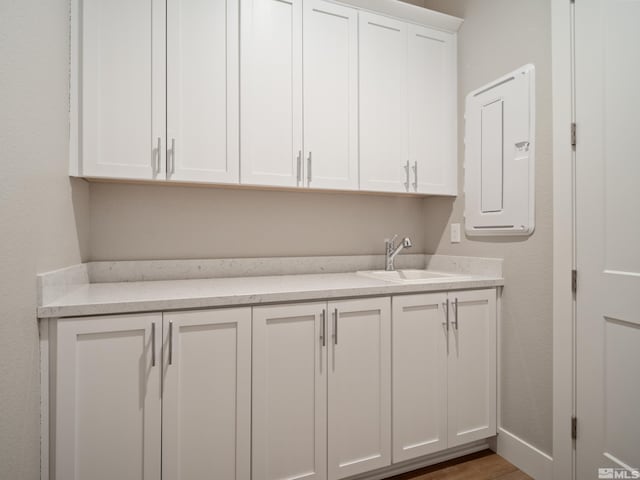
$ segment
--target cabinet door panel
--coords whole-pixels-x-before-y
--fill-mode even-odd
[[[109,317],[65,319],[57,320],[56,397],[55,478],[69,480],[158,480],[160,476],[161,402],[161,314],[139,314]]]
[[[412,169],[410,191],[421,193],[442,194],[457,194],[457,148],[456,95],[457,91],[456,76],[456,56],[455,35],[415,25],[408,25],[408,56],[409,74],[408,78],[409,104],[409,161]]]
[[[82,8],[76,7],[75,11],[80,11],[81,37],[78,54],[81,61],[81,73],[78,85],[81,100],[78,104],[79,116],[80,152],[83,176],[141,179],[164,178],[165,172],[165,6],[163,0],[82,0]]]
[[[241,0],[242,13],[241,18],[242,41],[241,45],[241,179],[242,183],[278,186],[298,186],[303,177],[298,175],[298,165],[302,155],[302,0]]]
[[[326,350],[321,341],[323,322],[322,318],[326,303],[281,306],[255,307],[253,311],[253,443],[252,480],[323,480],[326,476]]]
[[[239,182],[239,7],[238,0],[168,0],[167,33],[167,107],[168,179],[180,181],[234,183]]]
[[[331,344],[329,361],[328,424],[329,479],[334,480],[362,473],[389,465],[391,461],[391,326],[389,298],[329,302],[329,311],[332,315],[329,340]]]
[[[448,432],[448,443],[451,447],[496,435],[496,293],[494,289],[449,293],[451,306],[452,332],[450,336],[448,402],[449,409]]]
[[[193,480],[209,478],[236,480],[250,480],[250,468],[251,308],[240,308],[171,313],[165,313],[163,321],[164,351],[163,365],[165,370],[163,404],[163,478],[170,480]]]
[[[408,191],[408,134],[407,85],[407,24],[383,16],[360,12],[359,17],[360,33],[360,186],[362,190],[404,192]]]
[[[392,335],[393,373],[393,462],[399,462],[447,449],[447,339],[449,332],[446,320],[446,292],[433,294],[400,296],[393,297]]]
[[[315,188],[358,189],[358,10],[318,0],[306,0],[304,4],[304,142],[306,154],[306,185]]]

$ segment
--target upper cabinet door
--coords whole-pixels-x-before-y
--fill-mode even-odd
[[[457,124],[456,107],[457,103],[456,60],[456,34],[442,32],[424,27],[410,24],[408,28],[408,63],[409,73],[408,77],[409,107],[409,157],[411,169],[411,182],[409,191],[419,193],[453,195],[457,194]]]
[[[409,182],[407,84],[407,24],[384,16],[364,12],[360,12],[360,186],[361,190],[400,192],[408,192]]]
[[[328,307],[330,315],[328,341],[330,345],[328,356],[328,452],[329,480],[336,480],[374,470],[391,464],[391,324],[390,297],[329,302]]]
[[[450,309],[449,313],[451,332],[449,336],[448,385],[448,446],[453,447],[492,436],[496,434],[496,346],[496,289],[491,289],[454,292],[448,294]]]
[[[72,116],[71,150],[72,164],[82,165],[73,173],[87,177],[103,177],[133,179],[165,179],[165,4],[164,0],[74,0],[72,5],[74,18],[73,37]]]
[[[168,313],[163,314],[163,344],[165,348],[163,354],[164,382],[163,388],[162,475],[163,480],[194,480],[205,479],[250,480],[251,354],[251,307]]]
[[[161,339],[162,317],[160,313],[61,319],[57,321],[56,341],[55,452],[55,478],[69,480],[158,480],[161,475]]]
[[[302,184],[302,0],[241,0],[241,153],[241,182],[246,184],[294,187]]]
[[[358,189],[358,10],[318,0],[305,0],[304,5],[304,109],[305,185],[313,188]]]
[[[167,180],[224,183],[239,183],[239,0],[167,0]]]

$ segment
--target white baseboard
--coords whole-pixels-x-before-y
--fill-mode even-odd
[[[487,440],[481,440],[472,443],[457,447],[452,448],[438,453],[392,465],[375,471],[350,477],[348,480],[381,480],[429,466],[481,451],[489,449],[490,446]]]
[[[497,437],[492,443],[492,449],[501,456],[527,474],[537,480],[552,480],[552,467],[553,461],[552,457],[545,453],[503,428],[499,428]]]

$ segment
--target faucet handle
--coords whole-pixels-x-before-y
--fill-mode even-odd
[[[385,239],[385,244],[393,246],[394,245],[396,240],[398,236],[398,234],[396,234],[390,239]]]

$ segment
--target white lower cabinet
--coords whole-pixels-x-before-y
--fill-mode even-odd
[[[260,307],[254,308],[253,327],[253,480],[308,479],[338,479],[390,465],[391,432],[390,321],[390,301],[389,297],[371,299],[309,304]]]
[[[496,433],[496,289],[489,289],[297,304],[50,320],[49,333],[52,449],[50,480],[196,480],[207,478],[230,480],[336,480],[361,474],[492,436]]]
[[[55,375],[55,449],[55,480],[157,480],[161,476],[161,341],[162,313],[107,317],[62,319],[57,321],[54,335],[56,356]]]
[[[207,478],[238,480],[250,480],[250,460],[251,308],[239,308],[168,313],[163,314],[163,366],[164,370],[162,452],[162,480],[198,480]]]
[[[393,297],[393,425],[394,462],[407,460],[496,435],[496,289],[480,290]]]
[[[55,344],[55,400],[53,412],[55,428],[55,455],[53,480],[138,480],[222,478],[232,480],[250,480],[250,438],[251,308],[240,308],[173,313],[161,313],[63,319],[56,321]]]

